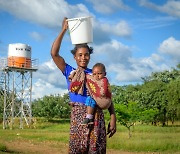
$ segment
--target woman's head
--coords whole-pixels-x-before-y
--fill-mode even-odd
[[[81,48],[86,48],[89,52],[89,54],[92,54],[93,52],[93,48],[88,46],[85,42],[84,44],[76,44],[73,50],[71,50],[71,52],[74,56],[75,55],[78,49]]]
[[[93,48],[90,47],[86,44],[77,44],[73,50],[71,50],[71,52],[74,56],[74,60],[75,59],[78,66],[78,67],[87,68],[87,66],[89,62],[90,58],[90,54],[94,53],[93,52]]]

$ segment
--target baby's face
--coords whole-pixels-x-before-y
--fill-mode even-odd
[[[93,77],[97,80],[99,80],[103,78],[103,76],[104,78],[106,74],[101,67],[95,67],[92,72],[93,73]]]

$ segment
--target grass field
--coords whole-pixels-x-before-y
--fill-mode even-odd
[[[0,153],[54,153],[52,154],[58,153],[60,154],[67,153],[69,137],[69,122],[63,120],[55,121],[49,121],[40,119],[42,120],[37,120],[37,124],[31,129],[26,128],[22,129],[15,128],[12,130],[8,129],[4,130],[2,128],[2,123],[0,126]],[[133,128],[132,132],[132,136],[129,140],[128,135],[128,130],[124,127],[117,124],[117,133],[111,138],[107,140],[107,153],[111,154],[126,153],[124,154],[135,153],[167,153],[169,154],[180,153],[180,125],[173,127],[166,127],[146,125],[137,125]]]

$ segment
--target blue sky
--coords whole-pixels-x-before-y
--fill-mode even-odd
[[[7,57],[8,44],[13,43],[22,43],[29,44],[32,48],[32,59],[39,59],[39,70],[33,74],[33,98],[38,98],[45,95],[56,94],[62,94],[67,92],[65,80],[61,73],[54,64],[50,55],[50,51],[52,43],[60,31],[61,29],[61,23],[64,17],[73,18],[77,17],[92,16],[93,18],[93,23],[94,41],[89,45],[94,48],[94,52],[91,57],[90,68],[97,62],[102,62],[106,65],[107,71],[107,75],[111,84],[120,85],[124,85],[137,83],[141,83],[141,77],[147,76],[154,72],[159,71],[168,70],[180,63],[180,0],[83,0],[33,0],[29,1],[25,0],[0,0],[0,57],[2,58]],[[76,65],[70,52],[70,50],[74,47],[71,43],[69,34],[67,32],[62,43],[61,53],[66,62],[76,67]]]

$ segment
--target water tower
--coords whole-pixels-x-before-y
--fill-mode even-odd
[[[32,73],[38,70],[38,60],[36,59],[31,59],[31,47],[28,45],[20,43],[15,43],[17,44],[9,44],[8,51],[8,58],[1,58],[0,61],[0,92],[2,93],[3,97],[3,101],[0,102],[4,104],[3,119],[3,129],[9,128],[12,129],[15,122],[15,120],[19,121],[20,128],[23,128],[24,123],[25,124],[30,127],[32,120],[32,112],[31,108],[32,96]]]

